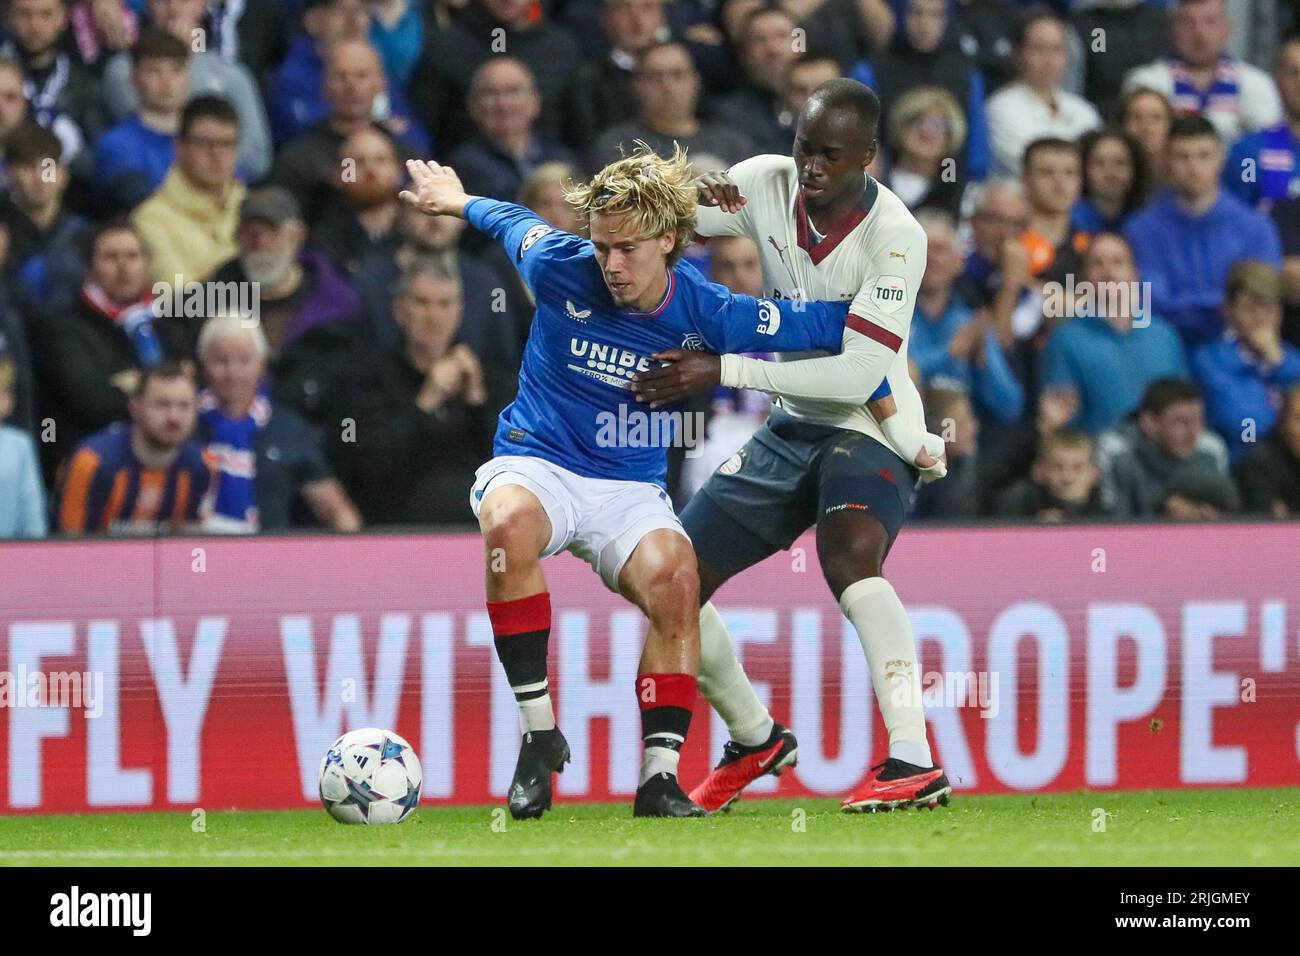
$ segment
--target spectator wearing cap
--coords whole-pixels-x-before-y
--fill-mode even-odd
[[[354,279],[359,276],[363,261],[372,253],[391,254],[399,242],[396,226],[401,205],[396,196],[403,177],[392,142],[374,127],[362,127],[350,135],[340,148],[340,164],[351,162],[350,174],[340,183],[340,196],[327,206],[311,232],[312,244],[330,257],[336,267]]]
[[[1110,428],[1138,408],[1148,384],[1166,377],[1186,378],[1189,370],[1181,339],[1168,323],[1145,309],[1131,248],[1119,234],[1103,233],[1095,236],[1082,257],[1080,282],[1074,302],[1065,301],[1066,286],[1059,287],[1048,301],[1050,310],[1075,316],[1058,323],[1049,335],[1041,360],[1042,389],[1049,400],[1065,402],[1076,410],[1067,423],[1092,435]]]
[[[1056,14],[1047,8],[1037,7],[1025,13],[1015,39],[1017,79],[991,96],[986,104],[994,172],[1000,175],[1019,175],[1027,146],[1037,139],[1056,138],[1071,141],[1102,123],[1094,106],[1079,96],[1062,89],[1068,54],[1066,27]]]
[[[958,44],[951,29],[948,0],[907,0],[899,28],[886,48],[853,68],[851,75],[874,89],[884,104],[884,122],[887,129],[893,124],[891,113],[899,108],[909,91],[936,87],[945,91],[958,106],[961,128],[968,131],[949,156],[963,156],[962,179],[981,180],[988,174],[990,161],[985,80],[972,56]],[[955,129],[957,123],[949,116],[949,121]]]
[[[192,45],[206,8],[203,0],[147,0],[151,24],[180,40],[190,52],[188,64],[193,95],[218,97],[231,105],[238,118],[237,165],[248,182],[260,181],[271,168],[272,144],[268,121],[260,91],[250,71],[241,62],[224,60],[218,53],[205,50],[194,51]],[[103,95],[113,119],[121,121],[140,108],[138,93],[132,81],[133,59],[130,53],[118,53],[106,64],[103,80]]]
[[[918,212],[917,219],[926,233],[928,249],[926,267],[918,289],[909,343],[909,358],[916,363],[923,386],[928,387],[937,382],[955,383],[974,398],[981,416],[1008,426],[1023,414],[1025,398],[1023,386],[1010,369],[1004,349],[982,312],[978,315],[954,289],[963,265],[954,222],[946,212],[931,209]]]
[[[469,194],[513,202],[524,179],[542,163],[558,161],[572,163],[574,158],[567,149],[544,138],[536,125],[540,113],[541,99],[530,71],[522,61],[506,57],[498,57],[485,63],[475,71],[469,90],[469,110],[478,132],[451,153],[448,164],[457,170]]]
[[[1175,326],[1189,347],[1218,338],[1223,328],[1221,308],[1229,270],[1243,259],[1261,259],[1275,268],[1282,266],[1278,231],[1271,220],[1222,190],[1220,179],[1225,152],[1212,124],[1202,116],[1176,119],[1169,135],[1169,187],[1130,219],[1124,232],[1136,256],[1141,279],[1150,283],[1155,310]]]
[[[332,383],[328,395],[330,450],[340,475],[368,525],[420,524],[471,525],[473,520],[467,493],[478,465],[489,456],[496,415],[508,398],[497,389],[492,366],[484,364],[457,336],[462,315],[460,288],[456,276],[431,263],[417,263],[401,275],[397,287],[393,314],[404,335],[395,347],[363,357]],[[336,424],[351,418],[356,427],[349,437]]]
[[[1227,328],[1223,337],[1194,349],[1191,359],[1194,375],[1205,395],[1209,423],[1227,442],[1231,459],[1235,462],[1274,428],[1286,389],[1300,383],[1300,349],[1282,341],[1280,331],[1282,312],[1281,278],[1275,267],[1265,262],[1245,261],[1234,266],[1228,277],[1224,306]]]
[[[939,209],[954,217],[960,216],[966,178],[956,167],[953,157],[961,151],[966,135],[966,122],[960,107],[950,94],[940,87],[919,87],[902,94],[888,115],[885,138],[888,149],[888,169],[880,180],[915,213],[923,209]]]
[[[36,359],[41,416],[54,422],[53,441],[42,442],[42,453],[46,456],[47,474],[85,436],[127,416],[129,395],[136,389],[140,371],[168,360],[191,358],[189,332],[183,319],[155,317],[148,273],[149,251],[138,230],[128,221],[120,218],[96,227],[87,239],[86,269],[78,284],[79,296],[65,307],[52,308],[39,315],[33,326],[33,352]]]
[[[361,129],[375,129],[391,140],[397,156],[403,161],[414,155],[430,155],[430,141],[418,127],[406,123],[399,117],[391,117],[386,121],[375,120],[376,102],[385,95],[385,81],[376,50],[363,40],[341,40],[330,47],[327,56],[322,89],[328,105],[328,112],[285,146],[277,156],[272,180],[294,194],[310,225],[314,225],[327,206],[336,199],[345,180],[340,163],[340,154],[346,140]]]
[[[316,422],[326,381],[367,347],[368,337],[356,289],[320,251],[305,247],[307,232],[301,211],[291,194],[279,187],[265,187],[251,192],[241,206],[235,238],[235,256],[216,271],[212,280],[223,283],[257,283],[258,322],[269,343],[269,377],[276,400],[291,405]]]
[[[1199,388],[1182,378],[1163,378],[1152,382],[1145,391],[1134,418],[1099,436],[1098,454],[1107,499],[1113,503],[1119,516],[1129,518],[1151,517],[1159,513],[1172,481],[1187,473],[1201,473],[1213,480],[1223,481],[1228,475],[1227,447],[1219,436],[1204,428],[1204,405]]]
[[[160,187],[175,158],[175,138],[191,85],[188,64],[189,48],[172,34],[147,27],[132,51],[131,81],[139,99],[139,110],[106,131],[96,147],[94,181],[98,200],[106,207],[128,213]]]
[[[1276,202],[1300,196],[1300,35],[1284,41],[1275,54],[1273,75],[1283,108],[1283,115],[1277,123],[1244,135],[1232,146],[1223,173],[1224,187],[1249,205],[1267,212]]]
[[[597,169],[631,152],[637,140],[645,142],[659,155],[670,156],[677,143],[692,156],[707,155],[715,158],[723,166],[729,166],[753,154],[754,148],[748,137],[733,127],[701,120],[697,117],[700,77],[685,46],[679,43],[670,42],[652,45],[641,54],[634,71],[632,85],[636,119],[612,125],[598,136],[592,149],[589,166]]]
[[[151,279],[179,285],[203,280],[234,253],[234,233],[246,188],[235,177],[236,158],[239,139],[239,118],[231,104],[215,96],[201,95],[189,101],[182,113],[175,146],[176,159],[159,189],[135,209],[132,218],[151,251]]]
[[[1300,386],[1293,386],[1286,391],[1282,408],[1275,426],[1268,438],[1241,458],[1236,469],[1236,477],[1242,493],[1244,510],[1253,513],[1269,514],[1277,518],[1290,518],[1300,515]]]
[[[290,408],[275,404],[263,388],[268,346],[261,329],[237,315],[216,315],[205,323],[198,339],[199,361],[207,386],[199,395],[196,437],[214,474],[214,484],[205,513],[204,530],[225,533],[249,533],[283,529],[293,525],[294,506],[300,498],[321,525],[337,531],[354,531],[360,528],[360,516],[325,460],[318,434]]]
[[[1228,53],[1232,26],[1223,0],[1176,0],[1169,25],[1173,54],[1132,70],[1124,80],[1124,89],[1150,88],[1167,96],[1177,116],[1203,116],[1212,123],[1223,142],[1233,142],[1244,133],[1271,126],[1281,119],[1281,107],[1276,87],[1268,73]]]
[[[581,50],[569,32],[548,20],[547,7],[529,0],[481,0],[468,6],[447,29],[431,34],[409,84],[415,115],[434,131],[441,148],[448,153],[473,134],[475,124],[469,112],[471,80],[485,63],[504,54],[525,64],[541,97],[536,133],[547,141],[585,142],[589,132],[584,127],[587,110],[581,108]]]

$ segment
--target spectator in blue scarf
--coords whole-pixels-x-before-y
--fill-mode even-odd
[[[341,532],[360,529],[360,515],[326,463],[317,434],[288,407],[274,406],[264,385],[268,344],[258,324],[234,315],[209,318],[199,336],[199,357],[208,387],[199,397],[199,423],[197,435],[216,477],[205,517],[205,530],[243,534],[293,525],[294,507],[299,497],[321,525]]]

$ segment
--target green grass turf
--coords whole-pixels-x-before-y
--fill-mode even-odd
[[[206,833],[192,832],[190,812],[0,817],[0,865],[519,865],[1295,865],[1300,864],[1300,788],[956,797],[948,808],[869,815],[842,815],[833,800],[744,800],[730,813],[703,820],[633,820],[629,804],[559,805],[540,821],[515,822],[496,807],[422,808],[398,827],[351,827],[335,824],[322,810],[206,812]],[[1106,810],[1105,832],[1094,832],[1094,809]]]

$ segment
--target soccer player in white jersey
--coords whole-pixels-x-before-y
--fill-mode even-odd
[[[515,819],[538,818],[551,807],[553,777],[569,758],[569,747],[556,722],[546,667],[552,608],[541,559],[566,548],[591,564],[606,585],[639,607],[650,622],[635,684],[644,742],[641,775],[633,807],[634,816],[693,817],[706,814],[683,794],[676,773],[697,693],[697,582],[693,553],[666,491],[667,449],[678,433],[673,422],[653,421],[644,409],[630,408],[632,375],[652,365],[649,355],[684,342],[722,352],[839,349],[848,307],[839,302],[792,303],[753,299],[711,283],[678,256],[690,241],[698,207],[686,157],[681,151],[667,159],[641,149],[566,192],[566,199],[589,225],[590,239],[557,230],[522,206],[467,195],[454,171],[433,163],[408,162],[413,187],[400,193],[404,202],[429,215],[455,215],[502,243],[536,302],[515,401],[500,414],[492,459],[479,468],[469,497],[484,537],[488,613],[499,658],[519,708],[523,741],[507,803]],[[609,422],[636,420],[627,436],[619,436]]]
[[[748,235],[762,249],[765,292],[776,298],[851,300],[842,354],[810,358],[787,354],[775,362],[673,351],[656,355],[670,364],[642,373],[634,385],[643,400],[658,404],[718,385],[762,390],[777,397],[772,415],[745,447],[713,475],[681,514],[699,559],[701,610],[700,690],[724,718],[731,733],[720,764],[690,797],[708,810],[726,807],[759,775],[779,772],[797,760],[797,742],[792,732],[773,721],[743,672],[711,595],[727,579],[789,545],[815,523],[818,555],[826,581],[860,638],[889,738],[889,756],[873,767],[863,784],[841,802],[846,812],[946,804],[952,788],[929,750],[914,634],[902,602],[881,571],[886,556],[900,529],[917,480],[943,475],[942,440],[925,434],[922,401],[908,373],[907,344],[916,293],[926,266],[927,236],[900,199],[865,173],[875,153],[880,104],[871,89],[850,79],[835,79],[814,90],[799,116],[792,156],[756,156],[723,173],[701,176],[698,235]]]

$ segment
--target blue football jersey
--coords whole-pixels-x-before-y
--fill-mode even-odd
[[[501,413],[494,441],[494,454],[536,456],[583,476],[606,479],[648,481],[663,485],[667,468],[666,448],[675,440],[676,413],[639,404],[630,388],[634,374],[652,368],[651,354],[674,347],[723,353],[840,350],[849,303],[754,299],[709,282],[695,267],[679,261],[670,272],[667,291],[659,307],[647,312],[628,311],[615,304],[607,288],[590,241],[551,227],[532,211],[514,204],[479,198],[466,205],[468,222],[501,242],[533,294],[536,306],[522,363],[516,400]]]

